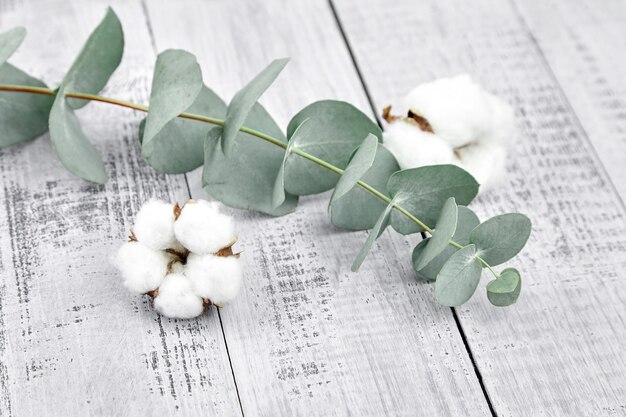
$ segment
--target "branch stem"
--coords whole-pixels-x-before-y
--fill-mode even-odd
[[[122,100],[84,93],[76,92],[66,92],[65,96],[70,98],[101,102],[115,105],[138,111],[148,112],[149,107]],[[0,91],[38,94],[42,95],[57,96],[57,91],[46,88],[29,86],[0,84]],[[343,174],[344,170],[318,158],[298,148],[292,147],[292,152],[321,166],[339,175]],[[243,126],[240,131],[254,136],[285,149],[287,148],[287,143],[258,131]],[[224,126],[225,120],[184,112],[176,117],[212,124],[219,126]],[[435,231],[398,204],[393,203],[393,208],[395,209],[429,233],[431,234]],[[360,180],[356,183],[362,188],[383,201],[387,204],[391,203],[391,198],[363,181]],[[485,260],[478,256],[474,257],[493,273],[496,278],[499,276]],[[449,244],[457,249],[464,247],[450,239]]]

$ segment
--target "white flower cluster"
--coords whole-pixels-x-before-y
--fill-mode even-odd
[[[242,287],[242,266],[239,254],[233,254],[232,247],[236,240],[232,218],[220,213],[216,204],[201,200],[188,200],[182,208],[177,204],[171,204],[156,200],[149,200],[138,212],[130,239],[120,247],[113,261],[124,277],[124,285],[132,292],[154,296],[154,307],[163,315],[175,318],[191,318],[201,315],[207,305],[214,304],[220,306],[234,298]]]
[[[389,116],[387,107],[384,117],[390,124],[384,134],[384,144],[395,157],[402,169],[439,164],[455,164],[472,174],[481,185],[481,191],[493,185],[503,176],[506,153],[506,143],[514,134],[515,127],[513,110],[509,105],[483,89],[466,74],[450,78],[444,78],[417,86],[405,99],[405,103],[409,109],[408,117]]]

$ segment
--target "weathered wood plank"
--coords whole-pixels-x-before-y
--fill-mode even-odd
[[[89,184],[68,174],[55,158],[47,135],[32,143],[0,151],[0,307],[0,416],[108,415],[125,416],[158,415],[238,415],[240,410],[218,317],[214,311],[197,321],[176,321],[159,318],[146,300],[128,294],[121,285],[119,275],[109,264],[110,253],[124,238],[141,203],[152,195],[183,201],[189,196],[183,176],[160,176],[143,162],[137,144],[137,123],[140,116],[123,109],[93,103],[79,113],[84,128],[104,157],[110,181],[102,187]],[[112,2],[126,30],[126,49],[123,62],[106,89],[105,94],[139,102],[147,101],[154,56],[141,3],[118,1],[80,2],[53,1],[45,2],[0,2],[0,31],[19,24],[28,28],[28,38],[13,62],[54,85],[58,83],[89,33],[103,16],[107,4]]]
[[[623,208],[589,142],[551,75],[530,34],[508,3],[489,1],[443,3],[434,1],[415,2],[407,0],[394,2],[335,0],[336,6],[377,107],[396,102],[415,85],[434,78],[468,71],[491,90],[504,97],[516,107],[521,135],[511,148],[506,185],[480,199],[476,206],[482,218],[506,210],[517,210],[528,213],[533,220],[534,231],[528,246],[515,264],[524,272],[524,293],[516,306],[505,309],[492,308],[484,295],[457,310],[495,410],[498,416],[623,415],[626,408],[626,365],[623,354],[626,337],[626,290],[624,286],[626,259],[626,231]]]
[[[623,162],[626,151],[626,83],[624,75],[626,68],[626,54],[621,52],[626,45],[626,2],[615,0],[599,2],[579,0],[566,3],[555,1],[517,1],[517,7],[530,28],[544,55],[592,142],[623,201],[626,200],[626,166]]]
[[[489,415],[489,410],[450,310],[435,305],[431,287],[415,282],[410,265],[411,245],[419,236],[408,240],[389,234],[382,237],[359,273],[353,274],[348,270],[367,234],[341,231],[328,224],[327,195],[304,198],[296,213],[278,219],[232,210],[238,222],[239,250],[243,250],[247,266],[245,288],[241,297],[221,311],[224,328],[245,415]],[[329,7],[325,1],[282,1],[185,2],[184,9],[174,3],[146,2],[158,49],[181,46],[197,54],[207,83],[227,99],[274,57],[292,56],[290,64],[262,101],[283,127],[298,109],[316,99],[333,98],[348,100],[368,112],[367,101]],[[193,196],[204,196],[197,173],[191,183]]]

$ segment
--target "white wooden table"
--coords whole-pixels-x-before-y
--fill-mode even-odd
[[[30,33],[12,62],[55,86],[110,3],[125,25],[126,49],[122,63],[103,94],[145,104],[157,50],[185,48],[198,56],[206,83],[227,99],[274,57],[292,56],[290,65],[262,101],[282,126],[304,105],[322,98],[346,99],[374,117],[385,104],[396,103],[417,83],[466,71],[516,107],[520,136],[511,148],[506,187],[485,195],[473,206],[484,217],[505,211],[522,211],[531,217],[535,227],[528,245],[515,264],[524,273],[524,290],[518,304],[508,309],[493,308],[481,294],[459,309],[443,308],[434,302],[432,285],[415,281],[409,255],[420,236],[405,238],[386,232],[358,274],[348,269],[367,233],[334,229],[326,216],[327,195],[305,198],[296,212],[280,219],[234,210],[247,269],[245,290],[233,304],[195,320],[176,321],[158,317],[147,300],[128,294],[107,259],[127,233],[140,203],[154,195],[175,201],[205,197],[198,171],[185,176],[159,176],[142,160],[136,139],[140,114],[94,102],[78,113],[85,130],[104,156],[111,179],[104,187],[91,185],[67,173],[55,159],[48,138],[0,151],[0,416],[154,416],[158,415],[289,416],[626,416],[626,206],[626,4],[622,1],[551,1],[323,0],[205,1],[165,2],[148,0],[42,1],[0,1],[0,31],[22,24]]]

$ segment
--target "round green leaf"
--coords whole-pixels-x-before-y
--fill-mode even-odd
[[[338,227],[353,230],[362,230],[371,229],[376,223],[381,214],[385,209],[386,203],[379,198],[373,195],[360,187],[354,187],[342,197],[333,201],[330,206],[331,222]],[[382,144],[378,144],[374,160],[372,165],[362,177],[363,181],[385,194],[386,185],[389,178],[392,174],[400,169],[395,158]]]
[[[285,58],[275,60],[271,63],[235,95],[229,104],[223,130],[222,147],[227,156],[231,156],[234,151],[235,140],[238,136],[239,129],[243,126],[248,116],[248,114],[264,92],[271,85],[278,75],[288,63],[289,58]]]
[[[203,88],[201,70],[194,55],[186,51],[170,49],[159,54],[155,65],[150,97],[150,105],[146,121],[142,145],[142,152],[147,159],[155,152],[154,146],[150,143],[157,134],[173,119],[193,105]],[[201,141],[204,142],[204,136]]]
[[[481,264],[475,258],[476,251],[475,246],[471,244],[455,252],[444,265],[438,275],[435,284],[435,295],[438,302],[443,305],[452,307],[461,305],[470,299],[474,293],[479,282],[482,270]]]
[[[75,91],[83,93],[96,94],[102,90],[121,61],[124,47],[124,38],[121,24],[115,12],[109,7],[104,18],[91,34],[75,61],[66,74],[62,84],[65,91]],[[77,99],[68,99],[68,104],[72,109],[77,109],[86,105],[90,101]]]
[[[369,117],[353,106],[345,102],[330,100],[314,102],[296,114],[288,124],[287,135],[291,140],[294,130],[306,119],[310,119],[310,124],[309,134],[300,136],[296,145],[300,149],[344,170],[352,153],[363,141],[369,134],[373,134],[382,141],[382,133],[379,128]],[[285,187],[288,192],[298,195],[307,195],[320,193],[329,190],[337,184],[339,177],[334,173],[314,163],[303,158],[289,158],[285,165],[286,174]]]
[[[204,160],[204,143],[209,131],[214,125],[193,120],[175,117],[166,123],[160,131],[148,142],[142,148],[142,153],[150,165],[159,172],[176,174],[188,172],[202,165]],[[226,115],[226,104],[211,90],[204,85],[195,101],[186,111],[190,113],[221,119]],[[141,131],[139,138],[143,138]]]
[[[419,219],[429,226],[434,225],[445,202],[449,197],[454,197],[458,205],[468,205],[477,194],[479,185],[473,177],[463,169],[453,165],[435,165],[403,170],[392,175],[387,184],[387,188],[391,196],[398,197],[398,204]],[[401,213],[394,211],[391,216],[391,226],[401,234],[409,234],[424,231],[419,226]]]
[[[435,280],[437,275],[443,266],[452,255],[456,253],[457,249],[449,245],[438,255],[424,267],[418,270],[417,267],[417,260],[430,238],[426,238],[419,243],[415,248],[412,256],[413,266],[419,278],[427,280]],[[457,227],[451,240],[463,246],[469,245],[469,234],[480,222],[475,213],[470,209],[464,206],[458,206],[458,216]]]
[[[273,207],[279,207],[285,201],[286,195],[284,187],[285,179],[285,164],[289,156],[291,155],[292,149],[296,142],[296,139],[288,142],[279,171],[277,175],[276,180],[274,185],[273,196]],[[308,119],[306,119],[296,130],[294,133],[294,139],[298,137],[300,133],[299,133],[307,123]]]
[[[53,96],[33,94],[21,94],[9,92],[0,92],[0,144],[0,148],[32,140],[45,133],[48,129],[48,118],[54,100]],[[8,63],[4,63],[0,68],[0,83],[41,87],[46,88],[45,84]]]
[[[530,219],[523,214],[515,213],[510,213],[493,217],[479,225],[470,233],[470,242],[476,245],[480,257],[492,266],[501,264],[509,260],[519,253],[526,243],[529,237],[532,228]]]
[[[2,65],[17,49],[21,44],[26,36],[26,32],[25,28],[21,27],[17,27],[0,34],[0,65]]]
[[[389,221],[390,214],[393,208],[395,201],[392,200],[386,207],[379,217],[379,218],[373,228],[370,232],[364,244],[353,263],[351,268],[353,272],[357,272],[367,255],[371,249],[375,240],[380,236],[387,226]]]
[[[369,134],[356,151],[336,186],[331,198],[331,203],[342,197],[358,184],[357,183],[372,165],[374,161],[378,144],[378,139],[373,134]]]
[[[278,216],[292,212],[296,207],[298,198],[287,193],[283,204],[276,209],[273,205],[273,192],[275,181],[283,159],[284,153],[282,149],[272,144],[251,136],[242,132],[236,141],[242,145],[236,147],[235,151],[231,157],[226,157],[222,151],[220,138],[223,130],[216,127],[210,130],[205,145],[205,157],[203,175],[203,183],[208,194],[215,198],[232,207],[263,212],[271,215]],[[284,135],[271,117],[258,102],[248,114],[245,125],[284,141]]]
[[[511,305],[515,303],[520,295],[521,287],[521,278],[519,272],[513,268],[507,268],[502,272],[498,278],[490,282],[487,286],[487,295],[489,300],[493,305],[502,307]]]
[[[457,206],[453,197],[450,197],[445,203],[442,209],[434,231],[427,244],[420,252],[415,262],[415,269],[420,270],[426,266],[447,248],[452,237],[456,229],[457,223]]]

